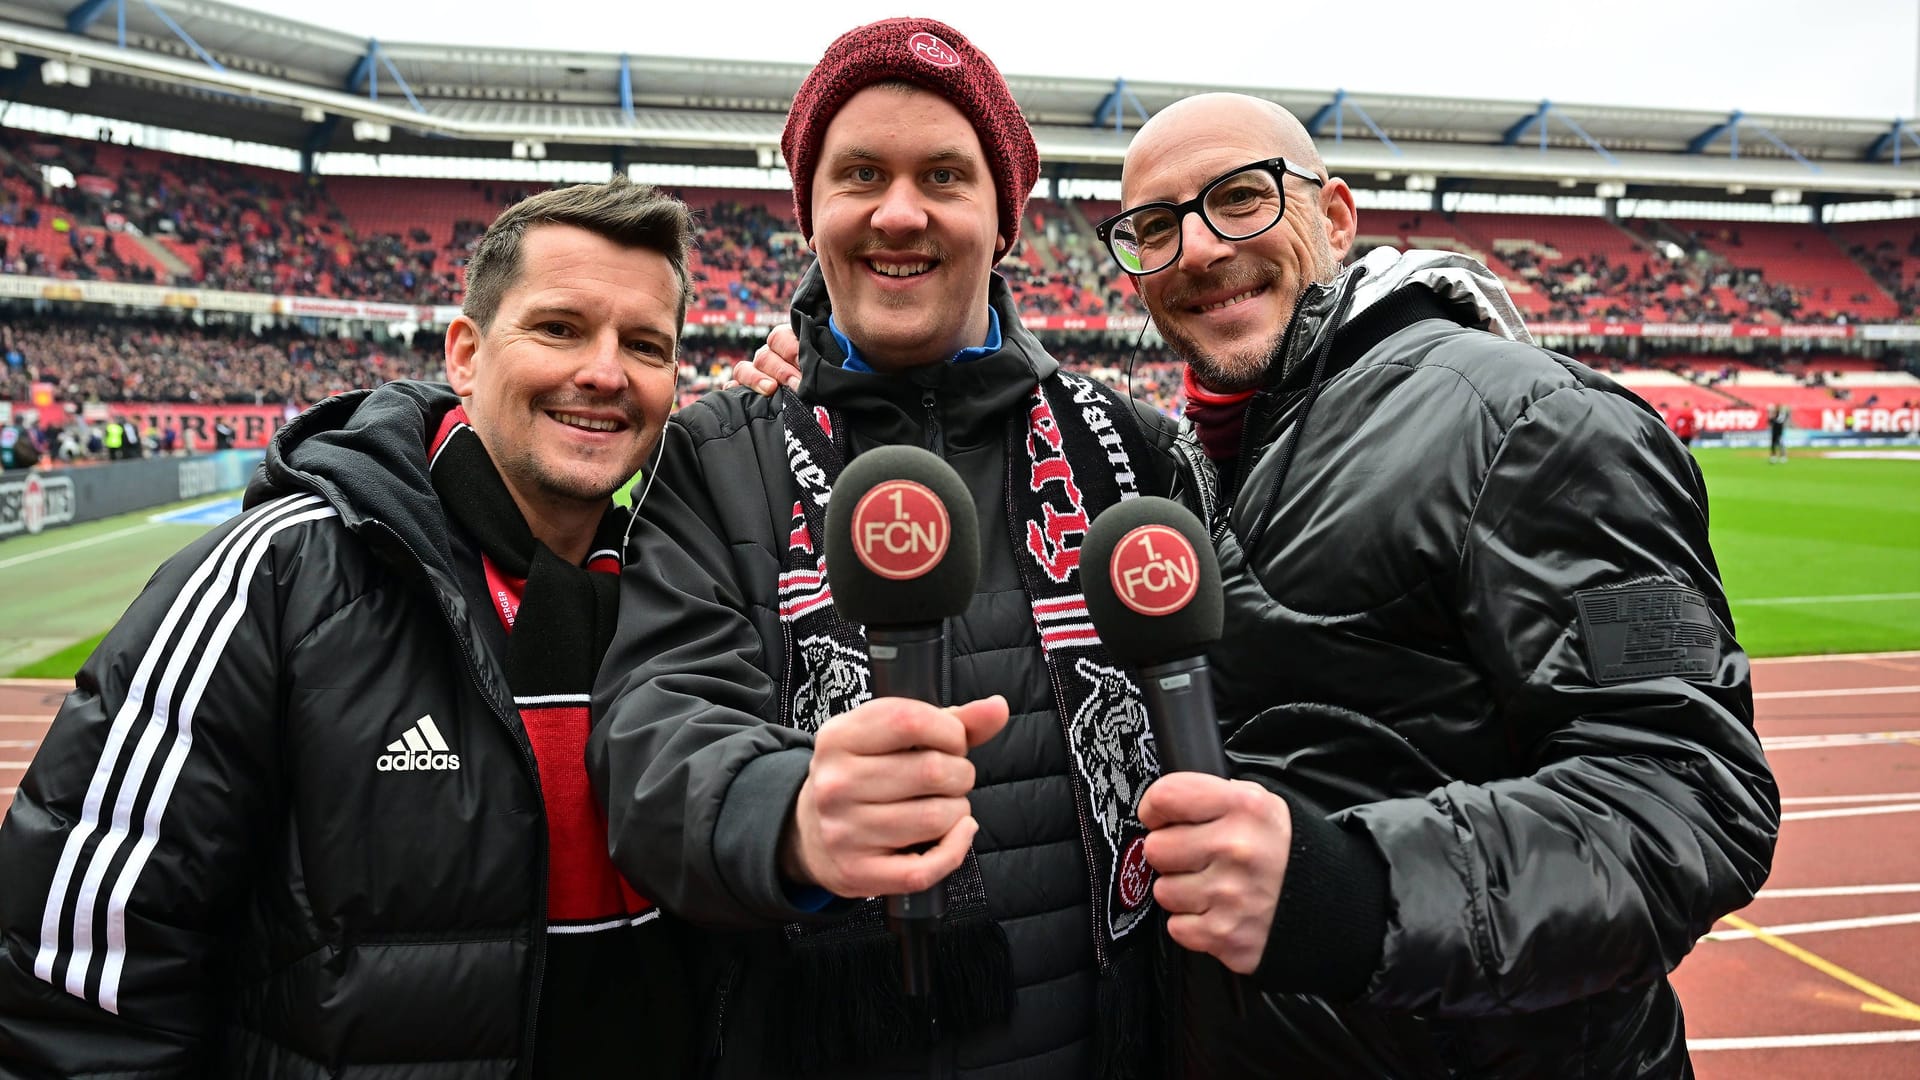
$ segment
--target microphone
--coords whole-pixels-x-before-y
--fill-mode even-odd
[[[972,599],[979,572],[979,534],[972,494],[952,467],[933,453],[916,447],[895,445],[874,448],[849,462],[833,486],[828,506],[824,548],[834,605],[843,618],[866,627],[875,696],[894,696],[942,705],[942,620],[962,614]],[[900,944],[904,988],[909,997],[924,999],[931,993],[930,938],[946,908],[944,882],[922,892],[887,897],[887,919]]]
[[[1110,655],[1136,674],[1163,773],[1188,771],[1226,778],[1229,774],[1217,724],[1206,650],[1222,636],[1224,599],[1216,553],[1208,532],[1191,512],[1173,500],[1145,495],[1110,507],[1095,519],[1082,545],[1081,582],[1091,621]],[[1236,1016],[1244,1018],[1248,1012],[1242,984],[1228,972],[1229,997]]]
[[[1091,620],[1110,655],[1134,672],[1141,689],[1162,772],[1192,771],[1226,778],[1228,769],[1217,726],[1205,651],[1222,635],[1224,608],[1220,571],[1210,537],[1196,517],[1178,503],[1147,495],[1111,506],[1093,522],[1082,547],[1082,586]]]

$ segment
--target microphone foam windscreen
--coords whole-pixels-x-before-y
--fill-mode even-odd
[[[979,536],[972,494],[949,464],[926,449],[898,445],[873,448],[849,462],[832,488],[827,517],[825,552],[834,605],[846,620],[866,626],[898,627],[930,624],[963,613],[971,600],[979,573]]]
[[[1102,512],[1090,528],[1081,550],[1081,581],[1091,619],[1109,653],[1132,669],[1201,655],[1222,633],[1224,607],[1220,571],[1211,539],[1199,520],[1182,505],[1165,498],[1146,496],[1119,503]]]

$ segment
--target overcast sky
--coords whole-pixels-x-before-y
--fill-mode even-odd
[[[698,0],[691,2],[528,0],[236,0],[256,9],[379,39],[812,62],[838,33],[867,21],[902,14],[925,14],[948,21],[974,40],[1008,73],[1372,92],[1886,118],[1915,117],[1920,0],[1753,0],[1733,5],[1692,0],[1612,0],[1599,4],[1559,0],[1365,0],[1353,3],[1091,3],[1056,0],[981,0],[914,3],[842,0],[825,21],[803,0]]]

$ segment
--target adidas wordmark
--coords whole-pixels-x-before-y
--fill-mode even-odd
[[[460,767],[460,759],[450,749],[429,714],[423,716],[386,748],[388,752],[377,758],[376,771],[457,771]]]

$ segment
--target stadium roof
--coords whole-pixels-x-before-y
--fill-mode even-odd
[[[375,41],[209,0],[0,0],[0,69],[12,53],[17,66],[0,71],[0,97],[66,110],[309,151],[501,157],[512,143],[536,143],[549,158],[766,167],[775,163],[785,108],[809,67],[800,64]],[[1783,191],[1817,199],[1909,197],[1920,191],[1920,127],[1888,118],[1802,117],[1570,104],[1009,75],[1009,83],[1030,120],[1050,175],[1111,179],[1133,129],[1150,113],[1189,94],[1226,88],[1255,93],[1288,107],[1316,132],[1329,165],[1357,186],[1594,195],[1597,184],[1634,197],[1768,200]]]

